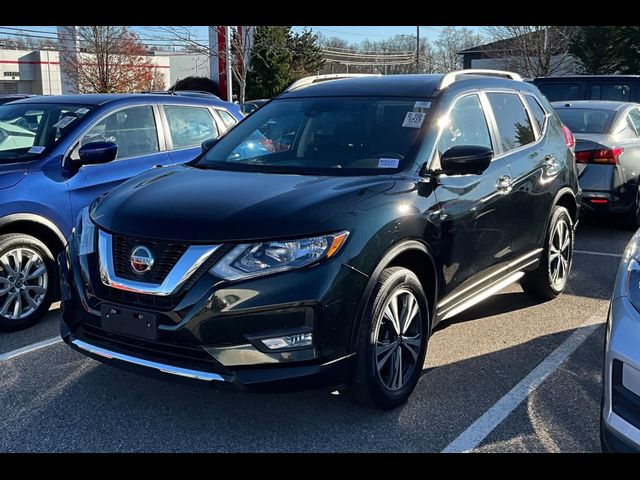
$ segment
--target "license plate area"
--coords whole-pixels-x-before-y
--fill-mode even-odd
[[[133,336],[149,340],[157,340],[157,319],[156,315],[145,312],[138,311],[117,306],[101,305],[101,324],[103,329],[109,331],[126,335]]]

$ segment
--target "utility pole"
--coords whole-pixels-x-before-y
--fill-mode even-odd
[[[225,52],[226,62],[227,100],[229,102],[233,102],[232,93],[232,87],[233,77],[231,69],[231,30],[230,26],[225,26]]]
[[[420,64],[419,63],[420,40],[420,26],[417,26],[416,29],[416,57],[416,73],[419,73]]]

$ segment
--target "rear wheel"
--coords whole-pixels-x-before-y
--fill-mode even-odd
[[[53,300],[57,278],[57,274],[53,257],[49,249],[37,239],[28,235],[20,234],[8,234],[0,236],[0,328],[7,329],[18,329],[30,326],[42,317],[48,310]]]
[[[412,271],[401,267],[393,267],[383,270],[372,293],[359,334],[357,356],[357,368],[356,377],[348,389],[359,403],[382,409],[391,409],[403,404],[408,398],[414,389],[420,376],[425,357],[430,325],[428,303],[418,278]]]
[[[539,300],[550,300],[561,294],[564,290],[568,280],[572,262],[574,235],[573,222],[566,208],[559,206],[554,208],[539,266],[534,270],[525,274],[521,281],[521,285],[525,293]]]

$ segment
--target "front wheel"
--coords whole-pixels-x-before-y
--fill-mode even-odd
[[[553,211],[540,263],[538,267],[524,276],[521,281],[521,285],[525,293],[537,299],[545,301],[555,298],[563,292],[566,286],[571,268],[574,240],[573,222],[566,208],[557,205]]]
[[[425,357],[430,325],[428,303],[419,280],[412,271],[401,267],[393,267],[383,270],[378,279],[365,313],[359,333],[357,353],[357,366],[356,377],[352,383],[351,389],[357,401],[368,406],[384,409],[392,409],[404,403],[415,388],[421,373]]]
[[[42,242],[32,236],[21,234],[8,234],[0,236],[0,329],[20,329],[30,326],[42,317],[48,310],[53,300],[57,278],[57,274],[52,253]]]

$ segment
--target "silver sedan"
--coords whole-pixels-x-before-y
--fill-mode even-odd
[[[601,441],[603,451],[618,452],[640,452],[640,266],[640,230],[638,230],[626,247],[617,275],[610,306],[605,342],[605,355],[601,425]]]

